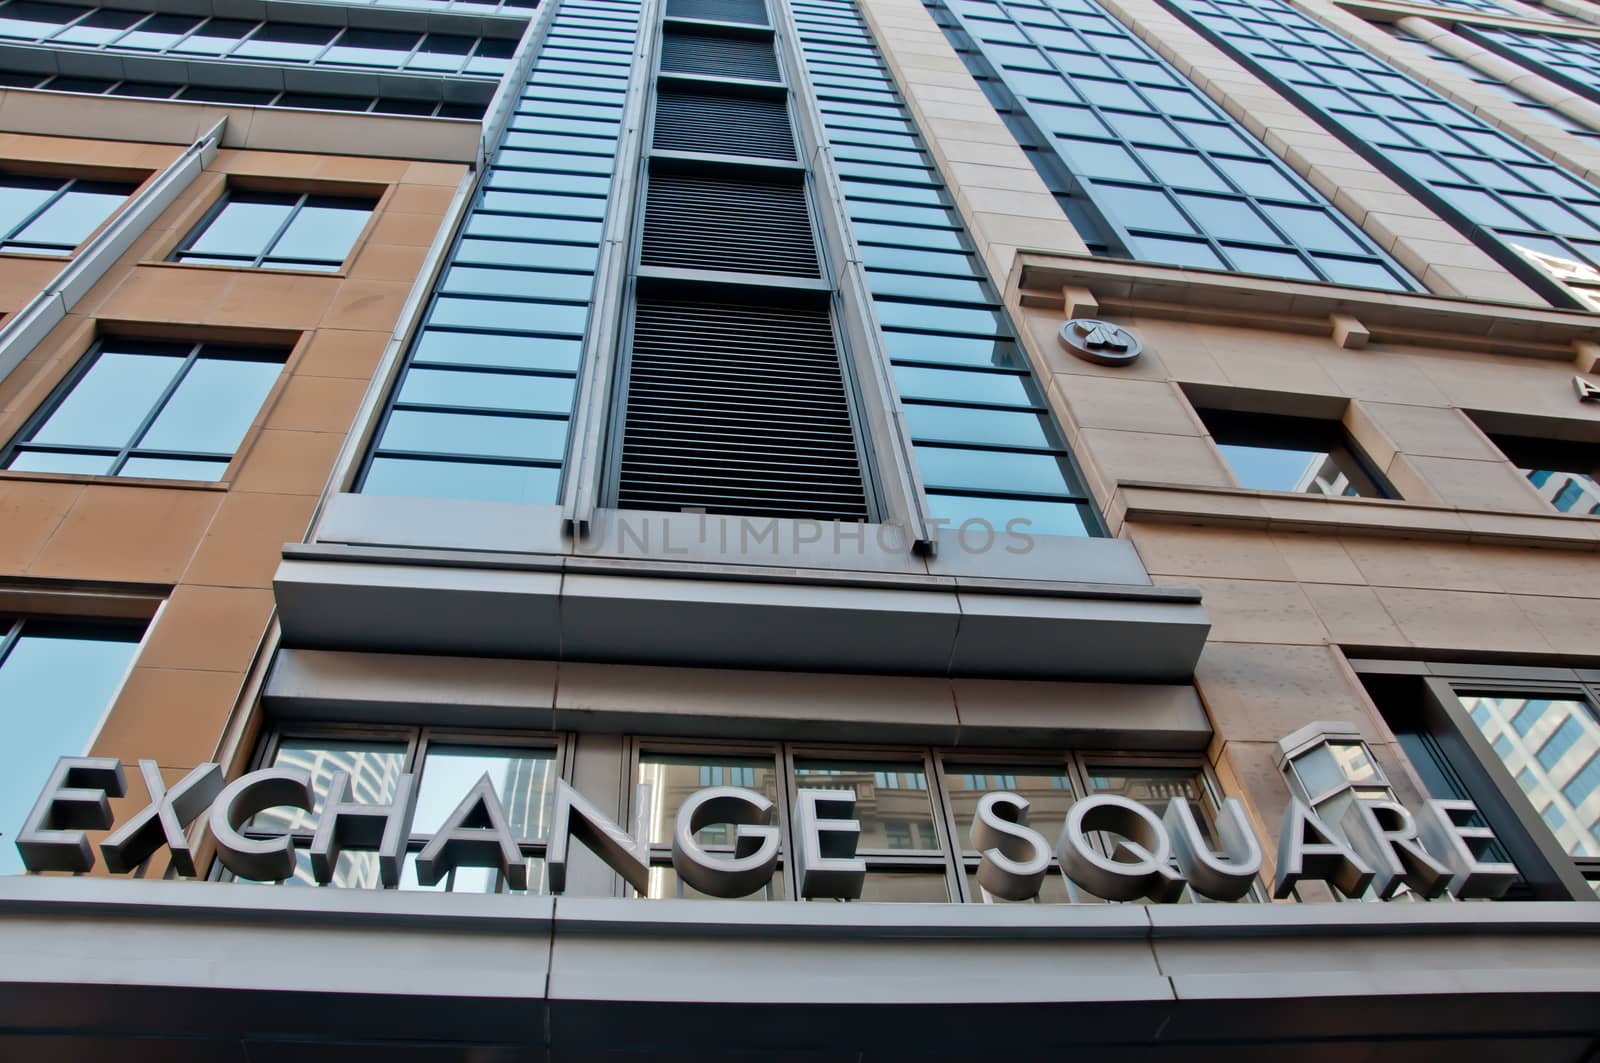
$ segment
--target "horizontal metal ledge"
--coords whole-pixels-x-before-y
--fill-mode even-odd
[[[1135,313],[1175,319],[1277,329],[1306,334],[1331,335],[1330,314],[1355,316],[1377,343],[1416,343],[1561,361],[1574,359],[1573,342],[1600,342],[1600,320],[1594,313],[1515,303],[1495,303],[1423,294],[1403,293],[1107,259],[1076,257],[1022,249],[1015,258],[1010,285],[1020,289],[1023,306],[1062,308],[1064,287],[1085,288],[1095,296],[1102,314]]]
[[[1194,601],[1003,594],[930,583],[920,590],[841,583],[827,585],[734,578],[663,577],[639,566],[625,573],[483,569],[288,558],[273,578],[286,647],[818,671],[1176,682],[1190,679],[1210,625],[1202,607]]]
[[[1192,753],[1206,749],[1213,731],[1193,685],[856,675],[297,649],[279,649],[263,692],[263,704],[276,719],[362,724],[398,723],[704,739],[734,735],[750,740],[931,745],[969,750],[1068,748],[1086,751]]]
[[[1291,1058],[1292,1047],[1337,1037],[1309,1059],[1349,1058],[1370,1040],[1385,1046],[1366,1060],[1446,1057],[1468,1063],[1505,1057],[1506,1041],[1522,1037],[1529,1058],[1580,1058],[1531,1039],[1594,1037],[1600,1000],[1600,905],[1578,903],[1116,906],[764,903],[416,894],[103,879],[0,878],[0,1020],[7,1036],[34,1035],[65,1059],[88,1037],[120,1035],[119,1060],[237,1058],[232,1054],[167,1056],[142,1037],[256,1041],[266,1013],[274,1040],[383,1040],[392,1059],[590,1058],[608,1051],[647,1051],[657,1058],[851,1058],[865,1046],[898,1059],[920,1055],[1043,1058],[1071,1045],[1097,1045],[1095,1060],[1202,1060]],[[411,1040],[447,1039],[532,1050],[536,1055],[451,1054],[443,1044],[417,1056]]]

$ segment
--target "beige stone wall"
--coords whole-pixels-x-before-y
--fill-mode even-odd
[[[143,799],[134,760],[155,759],[169,781],[213,755],[273,615],[271,577],[285,542],[300,540],[423,259],[466,167],[383,159],[225,150],[0,387],[0,435],[9,441],[105,329],[124,335],[265,342],[291,349],[286,365],[220,484],[198,484],[0,471],[0,586],[75,591],[54,600],[56,611],[140,613],[157,610],[133,670],[92,748],[93,754],[118,757],[130,765],[130,803]],[[164,261],[230,184],[243,187],[370,195],[379,205],[342,273],[326,274],[184,265]],[[0,136],[0,155],[55,171],[152,175],[183,151],[173,146]],[[0,311],[19,310],[65,262],[0,255]]]
[[[1062,310],[1022,309],[1032,350],[1048,364],[1050,397],[1110,525],[1135,544],[1157,583],[1200,588],[1214,626],[1195,678],[1217,733],[1209,754],[1225,789],[1245,800],[1269,839],[1288,794],[1272,762],[1278,739],[1315,720],[1343,721],[1360,726],[1393,780],[1415,787],[1399,749],[1345,659],[1367,653],[1448,660],[1591,661],[1600,642],[1600,519],[1554,512],[1492,444],[1471,414],[1498,416],[1526,431],[1600,440],[1600,407],[1576,401],[1571,363],[1433,347],[1374,344],[1359,350],[1342,349],[1331,338],[1281,330],[1175,320],[1184,310],[1152,307],[1146,314],[1101,310],[1101,316],[1134,330],[1148,347],[1137,365],[1124,369],[1092,366],[1054,344]],[[1195,411],[1191,396],[1256,412],[1296,412],[1336,417],[1396,486],[1403,500],[1310,497],[1240,489]]]

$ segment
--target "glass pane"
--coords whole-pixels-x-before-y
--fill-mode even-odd
[[[916,446],[919,464],[925,483],[931,488],[941,487],[982,491],[988,490],[1053,495],[1065,495],[1069,493],[1060,464],[1054,456],[1000,451],[983,451],[944,447]]]
[[[417,43],[419,35],[389,31],[354,29],[348,29],[334,46],[321,57],[321,62],[368,66],[399,66]]]
[[[1074,799],[1071,782],[1064,766],[1052,765],[992,763],[946,763],[944,780],[956,819],[959,847],[965,851],[975,851],[971,841],[971,832],[978,801],[987,793],[1005,791],[1016,793],[1030,802],[1028,825],[1039,832],[1053,849],[1065,823],[1067,811]]]
[[[423,362],[576,372],[582,349],[582,342],[548,337],[534,337],[485,333],[464,333],[430,329],[424,332],[414,348],[414,362]]]
[[[381,450],[554,461],[559,461],[565,451],[568,420],[397,410],[391,414],[379,445]]]
[[[1033,406],[1023,377],[1011,374],[895,366],[892,371],[902,397],[912,399],[919,398],[959,402],[1017,406]]]
[[[7,467],[18,471],[56,472],[89,475],[103,475],[108,473],[115,459],[115,455],[18,450],[13,456]]]
[[[312,780],[314,803],[313,813],[287,807],[270,809],[257,814],[248,825],[250,830],[277,833],[293,830],[312,832],[326,800],[333,773],[339,771],[348,773],[351,781],[349,793],[354,801],[384,805],[393,799],[399,775],[404,772],[407,758],[407,746],[405,742],[284,737],[280,743],[272,766],[297,768],[308,772]]]
[[[105,350],[31,438],[31,442],[73,444],[83,446],[125,447],[184,363],[183,357],[151,353],[137,353],[133,350]]]
[[[652,786],[649,814],[650,842],[664,844],[672,841],[678,811],[684,800],[698,790],[714,786],[736,786],[762,793],[776,803],[778,796],[778,778],[775,760],[770,756],[720,756],[696,754],[643,753],[640,759],[637,782]],[[704,846],[732,846],[734,836],[734,826],[719,823],[697,832],[697,840]],[[779,823],[779,817],[774,808],[772,823]]]
[[[1213,840],[1212,809],[1198,771],[1190,768],[1132,767],[1093,765],[1088,770],[1090,792],[1117,794],[1141,803],[1160,816],[1164,814],[1168,801],[1175,796],[1187,799],[1196,813],[1196,818],[1208,841]]]
[[[915,902],[946,903],[951,900],[948,884],[943,872],[869,871],[866,876],[860,900],[864,902]]]
[[[141,450],[170,450],[232,455],[239,445],[283,367],[278,361],[211,358],[203,355],[193,365],[138,445]]]
[[[81,243],[111,215],[126,200],[127,190],[116,186],[101,186],[80,184],[60,198],[15,237],[18,242],[70,249]]]
[[[413,368],[407,374],[399,393],[398,401],[411,404],[565,414],[571,411],[576,381],[570,377],[527,376],[488,372],[483,373]]]
[[[853,790],[856,794],[855,817],[862,824],[858,851],[942,850],[942,846],[935,828],[933,808],[921,762],[873,761],[831,761],[803,759],[796,761],[796,782],[799,787],[810,788]]]
[[[1014,903],[1046,903],[1053,904],[1072,903],[1072,898],[1068,891],[1067,881],[1058,870],[1053,869],[1046,874],[1039,893],[1034,899],[1022,902],[1013,902],[987,895],[978,884],[975,866],[966,873],[967,888],[972,901],[976,903],[1005,904]],[[1080,893],[1080,897],[1085,901],[1092,900],[1089,895]]]
[[[464,462],[450,462],[380,457],[372,461],[361,491],[370,494],[547,504],[555,502],[561,470],[551,468]]]
[[[958,528],[969,520],[982,520],[998,532],[1010,535],[1048,535],[1087,536],[1093,521],[1086,516],[1085,507],[1075,503],[1009,499],[949,494],[931,490],[926,496],[932,516],[949,522],[947,528]],[[1000,541],[1000,548],[1026,549],[1027,540],[1008,537]]]
[[[510,893],[521,893],[521,891],[507,889],[498,871],[493,869],[466,867],[456,869],[431,886],[421,886],[416,873],[416,853],[409,853],[403,865],[399,889],[410,891],[483,893],[505,892]],[[528,894],[548,894],[548,878],[545,860],[541,857],[530,857],[525,860],[528,871]]]
[[[1303,492],[1315,492],[1315,476],[1330,456],[1324,451],[1251,446],[1239,444],[1216,444],[1242,487],[1257,490]]]
[[[126,461],[116,474],[121,477],[194,480],[215,482],[221,479],[228,466],[228,461],[213,461],[139,457],[135,456]]]
[[[225,54],[257,25],[253,21],[218,19],[209,20],[198,30],[173,48],[175,52],[211,55]]]
[[[1365,783],[1382,786],[1377,769],[1363,745],[1357,743],[1329,742],[1315,748],[1292,761],[1294,769],[1311,800],[1318,800],[1328,793],[1351,784]]]
[[[540,840],[548,835],[557,772],[554,750],[512,747],[430,744],[423,762],[413,832],[431,835],[486,773],[504,807],[510,829],[519,840]]]
[[[1535,697],[1459,695],[1460,703],[1509,771],[1518,780],[1527,799],[1544,820],[1565,851],[1574,856],[1600,856],[1600,723],[1593,709],[1583,700]]]
[[[648,889],[645,895],[650,898],[715,899],[682,882],[675,869],[670,866],[656,866],[650,868]],[[787,898],[782,872],[774,875],[767,887],[754,893],[731,899],[752,901],[781,900]]]
[[[0,184],[0,234],[8,235],[48,201],[60,186],[62,181],[8,176]]]
[[[239,256],[253,259],[262,254],[290,213],[297,197],[248,193],[232,193],[228,202],[186,249],[197,254]]]
[[[1003,410],[988,410],[928,405],[908,401],[904,407],[908,426],[915,439],[981,443],[1001,446],[1048,447],[1050,442],[1045,419],[1037,414]]]
[[[0,727],[6,737],[0,746],[0,873],[15,874],[23,870],[13,839],[60,756],[84,754],[137,648],[138,629],[94,625],[76,628],[32,620],[0,663]]]
[[[332,878],[329,884],[330,888],[375,890],[383,888],[377,852],[343,851],[335,861]],[[309,851],[305,848],[298,848],[295,854],[295,869],[292,875],[283,881],[284,886],[312,888],[319,887],[311,866]]]
[[[316,58],[337,32],[337,28],[296,24],[284,24],[266,23],[247,41],[232,53],[239,56],[285,61],[309,61]]]
[[[353,205],[339,201],[313,198],[297,214],[268,254],[272,260],[287,264],[294,260],[333,263],[343,263],[370,217],[370,205]]]

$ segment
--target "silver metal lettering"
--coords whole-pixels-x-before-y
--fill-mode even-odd
[[[1482,861],[1481,854],[1495,838],[1489,828],[1468,825],[1465,821],[1479,813],[1476,804],[1466,800],[1429,800],[1424,806],[1419,825],[1421,839],[1430,850],[1441,858],[1451,871],[1450,892],[1461,899],[1499,899],[1520,876],[1513,863]]]
[[[673,838],[672,863],[682,881],[702,893],[721,898],[739,898],[759,891],[769,884],[776,869],[780,844],[780,830],[771,824],[775,804],[761,793],[740,787],[720,786],[700,790],[689,797],[678,809]],[[699,845],[694,834],[705,827],[723,823],[736,824],[734,856],[713,855]]]
[[[1174,901],[1180,896],[1186,880],[1170,865],[1171,843],[1161,821],[1145,806],[1120,795],[1102,794],[1083,798],[1072,805],[1058,843],[1058,856],[1065,873],[1077,886],[1108,900],[1127,901],[1145,897],[1158,902]],[[1115,844],[1112,857],[1097,852],[1088,835],[1099,830],[1126,839]]]
[[[859,821],[852,818],[856,797],[854,791],[800,788],[795,796],[799,836],[798,864],[801,896],[806,899],[823,898],[858,899],[864,886],[866,862],[855,855],[861,830]]]
[[[288,806],[310,812],[315,805],[309,772],[297,768],[277,767],[248,773],[226,786],[211,805],[209,827],[218,848],[218,856],[226,868],[238,877],[261,881],[274,881],[288,878],[295,872],[296,862],[292,838],[286,834],[264,839],[248,838],[241,833],[241,826],[257,813],[273,807]]]
[[[638,810],[636,836],[632,836],[566,782],[557,779],[551,833],[546,856],[546,864],[552,893],[565,892],[569,836],[574,835],[639,892],[644,893],[648,888],[649,837],[645,813],[650,805],[651,788],[647,783],[636,786],[635,797]]]
[[[40,796],[24,822],[15,842],[25,868],[33,872],[52,871],[88,872],[94,865],[94,856],[84,829],[109,829],[113,821],[108,798],[124,796],[125,782],[120,762],[113,758],[59,757]]]
[[[340,853],[347,849],[378,852],[380,878],[384,887],[397,888],[416,803],[415,776],[407,772],[399,775],[393,800],[384,806],[352,801],[350,777],[346,771],[335,771],[332,776],[327,797],[310,847],[310,859],[313,875],[322,885],[331,882]]]
[[[164,844],[169,850],[172,865],[182,876],[195,877],[197,873],[185,829],[203,814],[223,789],[224,781],[220,764],[208,763],[195,767],[169,790],[165,788],[157,762],[143,759],[138,762],[149,797],[147,806],[100,843],[100,850],[108,870],[115,874],[130,871],[149,858]]]
[[[977,875],[978,884],[989,894],[1006,900],[1021,901],[1037,896],[1049,868],[1051,854],[1047,840],[1038,832],[1027,826],[1030,803],[1018,794],[1002,791],[985,794],[978,802],[970,835],[971,845],[982,853]]]
[[[1222,844],[1222,853],[1214,852],[1205,839],[1188,799],[1173,796],[1169,802],[1163,818],[1178,866],[1195,891],[1214,900],[1235,901],[1247,895],[1259,874],[1263,860],[1262,849],[1248,822],[1242,804],[1234,797],[1223,801],[1216,820],[1216,828]]]
[[[1418,827],[1408,810],[1396,802],[1358,799],[1345,812],[1341,824],[1354,850],[1376,870],[1372,886],[1380,898],[1388,900],[1403,884],[1424,898],[1439,897],[1450,883],[1451,871],[1427,853],[1418,841]]]
[[[420,885],[433,886],[458,867],[479,867],[499,870],[513,889],[527,889],[527,865],[516,839],[511,833],[504,810],[486,771],[432,836],[418,857],[416,865]]]
[[[1286,899],[1301,879],[1327,881],[1347,897],[1355,898],[1364,892],[1374,877],[1374,873],[1349,846],[1338,839],[1315,813],[1298,799],[1291,799],[1281,821],[1277,868],[1273,894],[1275,899]]]

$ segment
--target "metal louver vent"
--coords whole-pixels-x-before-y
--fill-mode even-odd
[[[660,68],[663,73],[697,75],[777,82],[780,76],[775,51],[771,41],[728,37],[693,35],[668,32],[663,38]]]
[[[655,149],[785,160],[796,159],[793,135],[784,101],[777,99],[687,93],[663,89],[658,93],[653,135]]]
[[[764,26],[769,24],[764,0],[667,0],[666,17],[735,23]]]
[[[677,173],[651,173],[647,196],[641,257],[642,265],[804,277],[821,275],[802,183],[695,176]]]
[[[852,520],[868,517],[864,485],[830,315],[825,308],[762,307],[641,300],[636,311],[617,503],[624,508]]]

